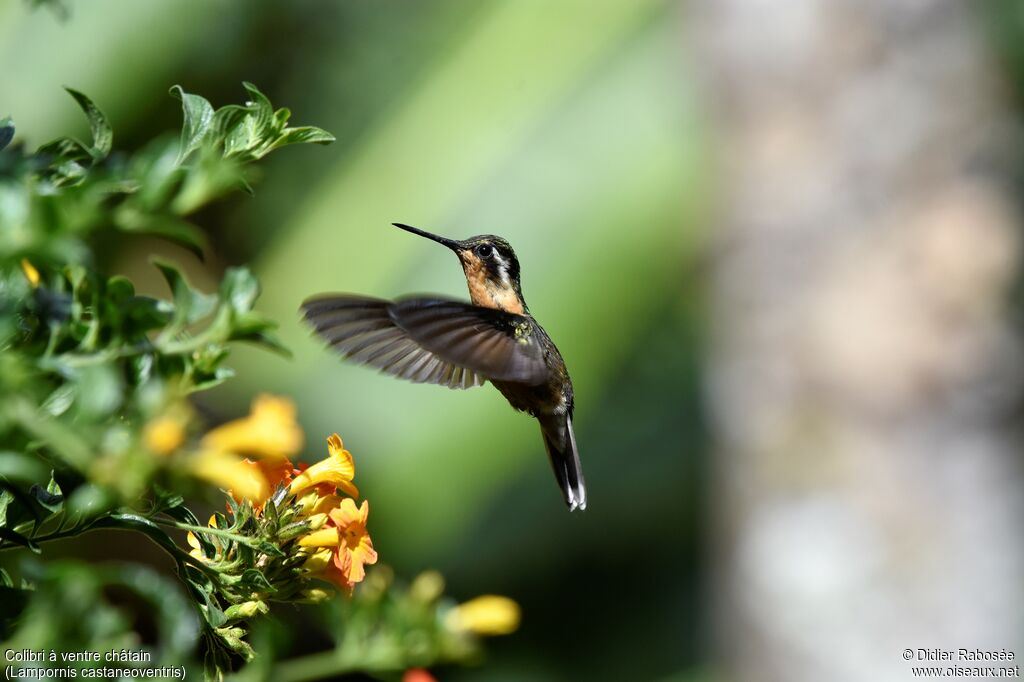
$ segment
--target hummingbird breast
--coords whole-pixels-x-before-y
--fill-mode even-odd
[[[524,384],[492,381],[493,385],[507,399],[511,406],[517,410],[526,412],[533,416],[559,414],[571,410],[571,385],[567,393],[562,386],[550,381],[534,386],[528,386]]]
[[[559,351],[542,327],[530,317],[530,334],[536,337],[544,349],[544,361],[547,368],[547,375],[543,382],[533,385],[514,382],[491,381],[494,385],[515,409],[528,412],[533,416],[563,414],[571,416],[573,407],[573,388],[566,366]]]

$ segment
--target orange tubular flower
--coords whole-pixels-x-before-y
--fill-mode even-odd
[[[258,513],[277,486],[288,482],[295,470],[289,458],[298,453],[303,443],[303,434],[297,423],[294,403],[287,399],[269,395],[260,395],[253,402],[249,416],[226,423],[209,431],[200,442],[202,450],[198,459],[200,466],[207,473],[200,475],[227,488],[236,500],[250,499]]]
[[[174,452],[184,443],[186,435],[184,419],[177,416],[163,415],[150,420],[146,425],[143,432],[143,442],[150,451],[165,456]]]
[[[336,487],[352,497],[358,497],[358,490],[352,482],[355,474],[354,462],[351,453],[344,449],[343,442],[336,432],[327,439],[329,452],[329,457],[311,466],[293,479],[289,487],[289,493],[296,496],[308,489],[315,487],[323,495],[330,495]]]
[[[279,485],[288,483],[296,472],[294,465],[287,459],[275,459],[262,459],[255,461],[247,459],[246,463],[256,468],[266,478],[271,494]]]
[[[296,455],[303,446],[303,433],[296,421],[296,409],[294,403],[287,399],[269,395],[260,395],[253,402],[249,416],[226,423],[208,432],[201,441],[201,446],[205,448],[260,458],[285,459]]]
[[[365,579],[365,565],[377,563],[377,555],[366,527],[369,509],[367,500],[358,509],[351,498],[343,498],[338,506],[329,512],[327,524],[319,530],[308,534],[299,540],[299,546],[314,550],[306,567],[316,572],[322,571],[324,577],[351,592],[355,585]],[[325,562],[329,557],[330,563]]]
[[[253,464],[245,461],[230,453],[213,450],[202,450],[193,459],[191,465],[193,475],[226,489],[237,499],[247,499],[256,504],[262,504],[272,492],[265,475]]]

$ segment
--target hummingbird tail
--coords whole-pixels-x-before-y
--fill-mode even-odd
[[[540,420],[542,433],[551,464],[570,511],[586,509],[587,499],[585,483],[574,434],[571,416],[565,413],[564,415],[552,415]]]

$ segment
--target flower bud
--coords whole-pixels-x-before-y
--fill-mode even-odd
[[[296,499],[293,506],[300,515],[304,516],[310,514],[315,507],[318,501],[319,495],[315,489],[309,492]]]
[[[307,521],[309,525],[309,531],[315,531],[320,530],[326,523],[328,519],[328,515],[325,513],[317,513],[308,517]]]
[[[445,621],[447,626],[452,629],[466,631],[480,635],[487,636],[510,634],[518,628],[520,617],[520,608],[516,602],[506,597],[491,595],[483,595],[457,606],[448,613]]]
[[[300,596],[300,600],[306,603],[320,603],[333,597],[335,593],[331,590],[316,588],[310,588],[301,591]]]
[[[246,633],[245,629],[238,627],[221,627],[214,630],[217,634],[226,645],[234,652],[239,655],[247,662],[252,660],[255,656],[255,652],[249,644],[242,639]]]
[[[415,600],[424,603],[431,603],[440,597],[443,592],[445,583],[443,578],[439,572],[430,570],[422,572],[415,578],[410,586],[409,592],[411,597]]]
[[[304,569],[313,573],[320,573],[330,564],[332,557],[332,551],[328,548],[321,548],[312,553],[303,565]]]
[[[230,607],[225,611],[225,615],[229,621],[245,619],[265,614],[270,610],[265,602],[261,601],[248,601]]]

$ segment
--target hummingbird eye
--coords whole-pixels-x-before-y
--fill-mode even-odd
[[[477,246],[475,250],[477,255],[481,258],[485,259],[489,258],[493,255],[494,249],[490,244],[484,243]]]

